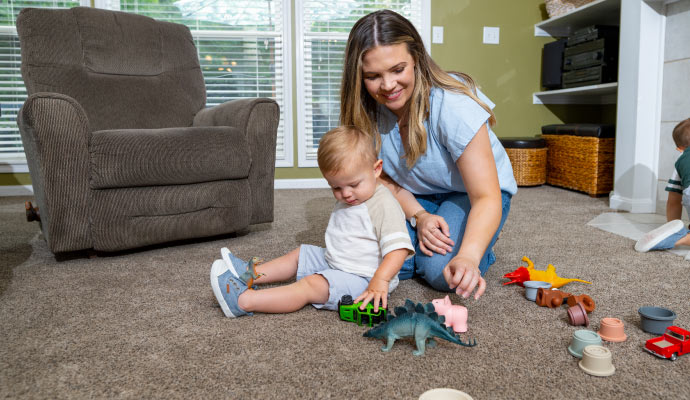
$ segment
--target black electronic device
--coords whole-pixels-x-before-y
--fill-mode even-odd
[[[618,42],[619,31],[619,27],[615,26],[597,25],[592,25],[574,31],[567,39],[567,47],[571,47],[582,43],[600,39],[606,39],[607,42]]]
[[[560,89],[562,86],[561,74],[562,75],[563,56],[567,39],[562,39],[545,44],[543,48],[542,57],[542,77],[541,75],[542,86],[547,89]]]
[[[613,68],[606,66],[599,65],[597,66],[586,68],[569,71],[565,71],[562,76],[563,82],[563,88],[569,88],[607,83],[615,81],[616,73],[615,65]]]
[[[564,52],[563,70],[566,71],[600,65],[611,66],[616,66],[618,57],[618,42],[607,41],[604,39],[599,39],[588,42],[582,43],[576,46],[566,48]]]

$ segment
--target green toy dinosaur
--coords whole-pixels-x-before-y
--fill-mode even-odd
[[[394,309],[395,317],[389,316],[388,321],[381,324],[380,325],[365,332],[363,336],[368,337],[387,339],[387,343],[381,350],[385,352],[389,351],[392,347],[396,339],[404,337],[414,337],[417,349],[412,353],[415,355],[423,355],[425,351],[426,341],[429,338],[429,346],[434,347],[435,341],[431,338],[436,337],[467,347],[472,347],[476,345],[476,339],[471,343],[465,343],[455,334],[451,328],[444,325],[445,318],[437,314],[432,303],[427,303],[425,306],[420,303],[416,304],[407,298],[404,307],[397,307]]]

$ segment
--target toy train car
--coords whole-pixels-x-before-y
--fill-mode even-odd
[[[378,307],[378,312],[374,312],[374,306],[370,302],[365,308],[365,310],[360,310],[361,302],[355,303],[350,295],[344,295],[338,303],[338,311],[340,319],[344,321],[355,322],[360,326],[364,325],[370,327],[387,320],[387,310],[382,307]]]

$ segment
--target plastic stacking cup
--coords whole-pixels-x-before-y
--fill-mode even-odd
[[[624,332],[624,325],[622,321],[616,318],[603,318],[600,322],[600,328],[598,332],[600,337],[605,341],[614,342],[621,342],[626,340],[627,336]]]
[[[573,337],[570,344],[568,348],[568,352],[575,357],[582,358],[582,354],[583,350],[586,346],[593,345],[601,345],[602,339],[597,333],[589,330],[578,330],[573,333]]]
[[[552,286],[550,283],[541,281],[525,281],[523,284],[526,290],[525,295],[526,298],[531,301],[536,301],[537,291],[539,288],[548,289]]]
[[[455,389],[445,388],[436,388],[427,391],[420,395],[419,400],[474,400],[471,396],[464,392]]]
[[[582,358],[579,362],[579,367],[587,373],[596,376],[609,376],[615,374],[615,368],[612,363],[612,356],[610,351],[605,347],[598,345],[589,345],[584,348]]]
[[[577,303],[573,306],[568,308],[567,312],[570,324],[574,326],[581,326],[579,325],[589,326],[589,319],[586,311],[584,307],[581,303]]]
[[[671,326],[676,318],[675,312],[664,308],[647,306],[645,307],[641,307],[637,310],[641,317],[641,328],[646,332],[659,335],[663,334],[668,327]]]

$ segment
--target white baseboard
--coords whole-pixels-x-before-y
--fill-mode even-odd
[[[634,199],[628,198],[615,194],[611,194],[609,200],[609,207],[616,210],[627,211],[631,213],[656,213],[656,202],[648,199]]]
[[[33,195],[33,189],[31,185],[16,185],[12,186],[0,186],[0,197],[21,196],[29,196]]]
[[[276,179],[274,182],[274,189],[311,189],[330,188],[326,180],[322,178],[318,178],[316,179]]]

